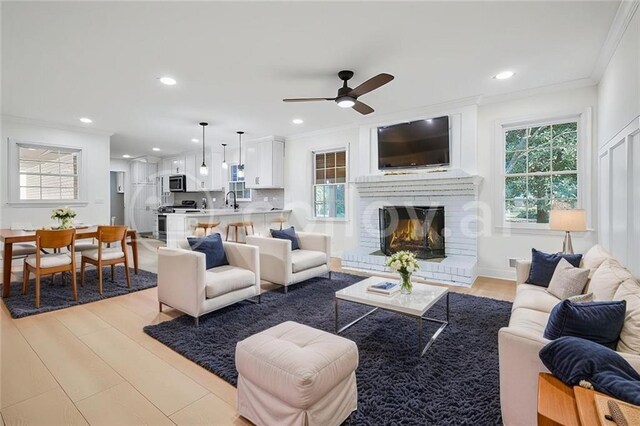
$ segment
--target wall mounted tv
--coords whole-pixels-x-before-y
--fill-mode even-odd
[[[430,119],[397,124],[384,127],[378,127],[378,165],[380,170],[404,168],[413,168],[450,165],[450,147],[449,116],[444,116]]]

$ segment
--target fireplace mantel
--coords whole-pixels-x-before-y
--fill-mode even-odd
[[[445,196],[468,195],[476,196],[480,184],[483,178],[477,175],[471,175],[459,170],[446,170],[441,171],[406,173],[391,173],[383,175],[372,175],[356,177],[352,182],[356,187],[361,197],[376,197],[385,196],[385,192],[393,196],[398,196],[403,193],[412,197],[423,195],[432,196]]]

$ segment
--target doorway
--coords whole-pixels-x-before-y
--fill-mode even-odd
[[[110,220],[112,225],[125,225],[125,219],[124,186],[124,172],[120,172],[110,171]]]

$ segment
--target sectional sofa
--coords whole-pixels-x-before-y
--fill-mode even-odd
[[[531,261],[518,261],[516,266],[517,278],[517,290],[508,327],[502,328],[499,333],[500,392],[502,413],[504,424],[508,426],[528,426],[537,424],[537,386],[539,373],[548,371],[542,363],[538,355],[541,348],[549,342],[543,335],[551,310],[561,300],[547,292],[546,288],[526,283],[531,265]],[[640,373],[640,285],[636,279],[600,246],[595,246],[583,256],[582,267],[591,268],[590,280],[583,292],[593,293],[595,301],[602,300],[627,300],[627,312],[617,351]]]

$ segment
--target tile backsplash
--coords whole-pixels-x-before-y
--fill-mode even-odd
[[[283,208],[284,204],[284,189],[251,189],[251,201],[243,201],[237,202],[241,207],[268,208]],[[190,192],[172,193],[168,198],[167,204],[178,204],[184,200],[197,200],[199,207],[203,197],[208,199],[208,208],[221,208],[225,207],[225,193],[221,191],[214,191],[212,192]]]

